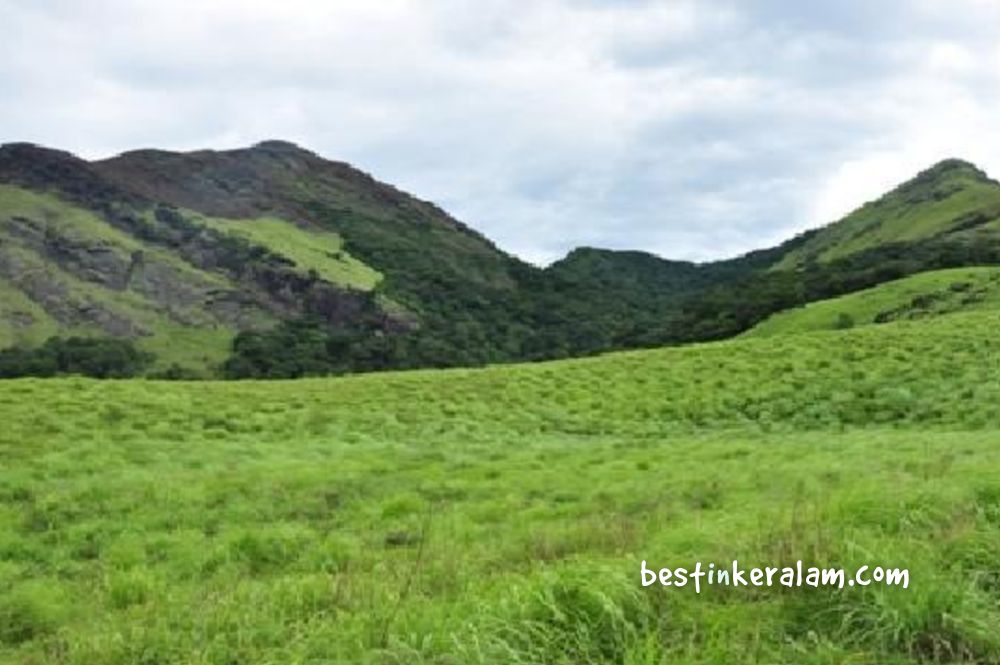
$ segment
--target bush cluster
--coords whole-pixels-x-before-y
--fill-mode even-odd
[[[35,377],[49,377],[63,375],[80,375],[97,378],[126,378],[138,376],[149,366],[154,355],[138,350],[131,340],[108,338],[89,338],[75,337],[65,338],[53,337],[37,348],[16,347],[0,350],[0,378]]]

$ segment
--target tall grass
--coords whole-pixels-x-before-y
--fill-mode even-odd
[[[84,664],[141,663],[579,663],[637,665],[668,663],[1000,663],[1000,473],[997,314],[980,313],[835,333],[740,341],[546,364],[279,383],[180,383],[23,380],[0,386],[0,662]],[[673,567],[737,559],[749,565],[781,565],[800,559],[822,566],[884,565],[911,569],[911,588],[795,589],[640,587],[639,561]]]

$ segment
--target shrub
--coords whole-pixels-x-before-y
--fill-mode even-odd
[[[57,627],[65,610],[60,598],[52,589],[38,584],[32,584],[19,587],[0,596],[0,645],[18,645],[49,634]]]
[[[843,330],[853,328],[855,325],[855,319],[849,314],[844,312],[840,312],[837,317],[834,324],[834,328],[838,330]]]

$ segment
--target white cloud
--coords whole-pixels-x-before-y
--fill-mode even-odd
[[[979,62],[971,50],[957,43],[945,41],[932,44],[929,50],[929,62],[931,70],[942,75],[963,75],[975,72],[978,66]]]

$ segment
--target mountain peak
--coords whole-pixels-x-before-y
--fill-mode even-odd
[[[997,220],[1000,209],[1000,185],[974,164],[964,160],[952,158],[940,161],[876,200],[867,203],[844,218],[816,231],[803,243],[783,257],[774,267],[780,270],[801,266],[809,261],[829,262],[862,252],[893,246],[897,249],[903,245],[924,242],[945,236],[958,238]]]
[[[311,152],[290,141],[275,139],[269,139],[257,143],[252,146],[251,150],[262,152],[291,154],[292,153],[303,153],[312,154]]]
[[[947,158],[920,172],[915,178],[902,186],[919,185],[933,183],[958,177],[967,177],[978,181],[987,182],[991,180],[984,171],[971,162],[956,158]]]
[[[947,158],[938,162],[929,169],[928,170],[944,171],[959,170],[980,170],[973,163],[959,158]]]
[[[986,173],[975,165],[965,160],[950,158],[939,162],[921,172],[881,200],[884,203],[894,197],[901,197],[904,202],[914,206],[929,200],[943,200],[968,187],[986,184],[996,185]]]

